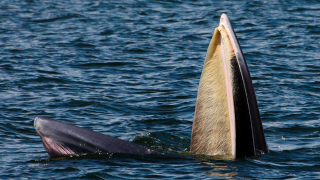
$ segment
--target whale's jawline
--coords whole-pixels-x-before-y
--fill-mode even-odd
[[[108,153],[131,154],[135,154],[139,155],[148,154],[153,154],[157,155],[161,153],[136,144],[113,137],[96,132],[83,128],[78,127],[73,125],[54,120],[44,117],[39,116],[35,119],[34,124],[36,131],[40,137],[46,150],[51,157],[55,156],[64,155],[76,154],[97,153]]]

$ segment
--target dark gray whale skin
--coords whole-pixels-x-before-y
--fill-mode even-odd
[[[226,15],[222,13],[221,19],[222,23],[226,29],[229,29],[231,35],[230,39],[235,43],[238,50],[236,54],[236,61],[233,61],[234,65],[233,65],[235,74],[234,81],[237,87],[237,91],[234,96],[234,101],[236,124],[236,137],[237,135],[236,144],[236,158],[244,158],[253,156],[257,156],[269,153],[268,146],[265,137],[261,119],[259,110],[254,89],[250,73],[245,59],[237,37],[231,23]]]
[[[37,116],[34,121],[34,126],[37,132],[41,139],[46,150],[51,157],[62,155],[74,154],[97,153],[113,153],[130,154],[145,155],[150,154],[157,155],[161,155],[161,153],[130,142],[96,132],[83,128],[78,127],[73,125],[50,119],[45,117]]]

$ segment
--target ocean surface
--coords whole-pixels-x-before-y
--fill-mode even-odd
[[[255,1],[247,0],[232,1],[162,0],[119,0],[115,1],[91,0],[52,1],[32,0],[1,0],[0,7],[0,179],[150,179],[154,178],[171,179],[320,179],[320,42],[320,1],[286,0]],[[270,150],[269,154],[245,159],[221,160],[210,157],[184,156],[190,149],[190,138],[198,85],[208,45],[222,13],[227,14],[237,35],[251,74],[256,94],[267,142]],[[86,155],[73,157],[55,158],[49,157],[33,127],[33,120],[39,115],[93,130],[157,150],[169,155],[161,157],[117,155]]]

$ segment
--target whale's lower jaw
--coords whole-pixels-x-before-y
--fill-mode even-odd
[[[34,124],[36,131],[40,137],[46,150],[51,157],[55,156],[64,155],[76,154],[97,153],[110,153],[133,154],[141,155],[146,154],[155,154],[157,155],[161,153],[149,149],[133,143],[129,142],[113,137],[99,133],[83,128],[61,122],[47,118],[39,116],[34,120]]]
[[[216,28],[208,49],[199,85],[193,125],[192,129],[190,149],[192,153],[198,154],[215,155],[228,155],[234,158],[241,158],[263,154],[268,152],[257,103],[251,79],[248,68],[239,44],[230,22],[224,13],[220,20],[220,25]]]

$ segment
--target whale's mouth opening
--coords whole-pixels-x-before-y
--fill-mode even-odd
[[[192,130],[190,149],[192,153],[210,155],[230,155],[235,158],[240,158],[258,155],[261,150],[268,154],[268,150],[264,135],[258,107],[249,71],[241,49],[239,43],[228,18],[225,14],[222,14],[219,25],[216,29],[209,45],[200,80]]]

